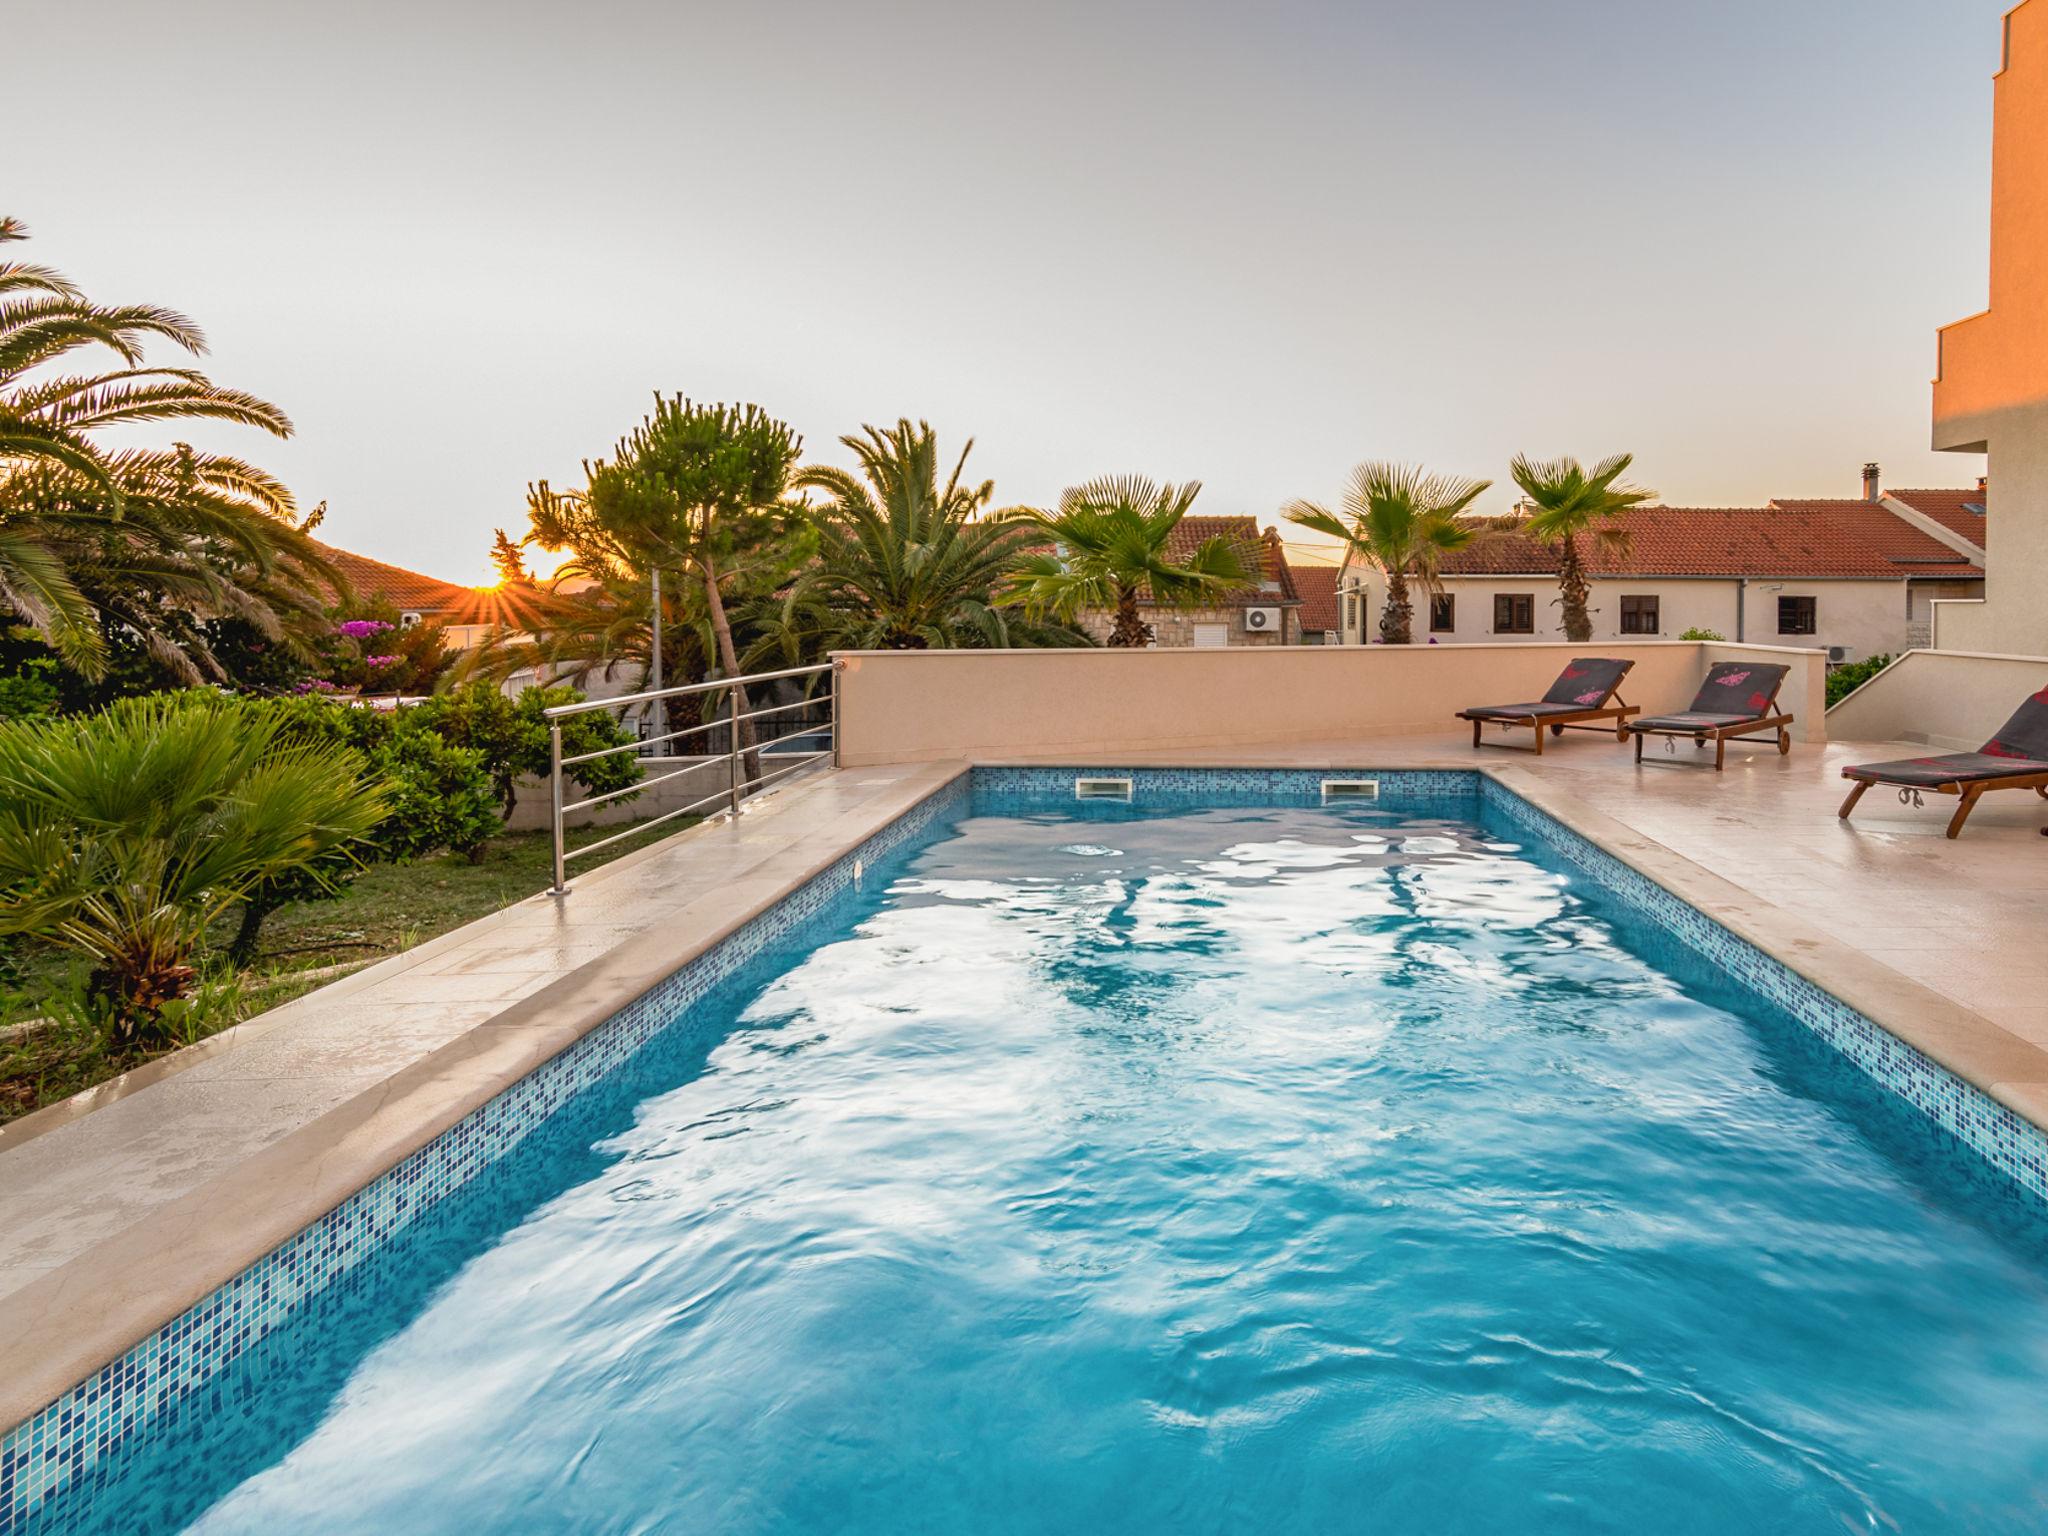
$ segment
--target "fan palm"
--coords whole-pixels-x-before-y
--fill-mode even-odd
[[[189,450],[113,452],[92,438],[99,429],[142,422],[198,419],[256,426],[283,438],[292,426],[279,408],[239,390],[218,386],[194,369],[143,366],[145,342],[166,339],[196,356],[206,349],[201,331],[181,314],[151,306],[102,306],[91,303],[61,274],[40,265],[0,260],[0,605],[37,630],[70,663],[91,675],[101,666],[103,622],[131,624],[145,599],[199,606],[202,616],[242,615],[270,629],[266,586],[309,592],[293,560],[275,558],[274,545],[292,542],[263,528],[288,524],[292,498],[278,482],[243,461]],[[45,370],[82,348],[111,350],[125,366],[109,372],[52,374]],[[208,669],[157,627],[139,631],[194,681]],[[234,552],[258,551],[255,586],[238,580]],[[20,222],[0,217],[0,244],[27,238]],[[109,611],[118,595],[129,612]]]
[[[196,977],[192,959],[208,926],[258,882],[300,868],[373,832],[385,814],[385,789],[365,777],[353,753],[279,744],[283,719],[207,692],[125,699],[99,714],[0,726],[0,934],[35,934],[89,957],[89,993],[120,1039],[149,1034]]]
[[[1618,453],[1587,469],[1571,457],[1541,463],[1517,455],[1510,469],[1531,510],[1521,530],[1530,537],[1556,546],[1559,556],[1560,603],[1566,638],[1575,643],[1588,642],[1593,635],[1580,539],[1591,536],[1611,550],[1626,551],[1628,532],[1616,520],[1623,511],[1654,500],[1656,493],[1620,482],[1632,462],[1632,455]]]
[[[973,440],[966,442],[942,485],[936,436],[929,424],[901,419],[888,431],[868,425],[861,436],[840,439],[860,464],[858,473],[828,466],[808,466],[792,483],[826,497],[813,516],[819,540],[816,561],[793,582],[784,600],[781,627],[763,639],[785,658],[802,649],[905,649],[1083,643],[1083,637],[1069,627],[1044,625],[1005,613],[996,598],[1033,534],[1027,525],[1007,513],[988,513],[994,482],[969,485],[962,477]]]
[[[1176,561],[1169,554],[1173,534],[1200,491],[1200,482],[1163,486],[1141,476],[1102,477],[1062,492],[1057,511],[1025,513],[1027,526],[1056,543],[1056,551],[1031,554],[1020,561],[1012,581],[1011,598],[1031,611],[1070,621],[1086,609],[1108,610],[1114,614],[1109,646],[1140,647],[1150,644],[1154,630],[1143,618],[1140,600],[1168,608],[1198,606],[1260,579],[1231,540],[1221,537],[1206,539],[1186,560]]]
[[[1306,499],[1290,503],[1284,512],[1290,522],[1344,542],[1356,557],[1383,571],[1389,591],[1379,619],[1380,640],[1388,644],[1409,644],[1412,637],[1411,579],[1428,591],[1437,587],[1443,557],[1469,545],[1476,530],[1462,518],[1491,482],[1427,474],[1419,467],[1367,461],[1355,467],[1343,494],[1340,514]]]

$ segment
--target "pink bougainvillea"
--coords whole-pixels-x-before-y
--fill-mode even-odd
[[[346,620],[336,626],[336,633],[352,639],[361,640],[382,632],[393,629],[393,625],[383,620],[371,619]]]

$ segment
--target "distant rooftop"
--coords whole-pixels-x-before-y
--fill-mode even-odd
[[[1965,578],[1981,576],[1983,570],[1964,555],[1879,504],[1858,500],[1781,501],[1753,508],[1688,508],[1649,506],[1634,509],[1617,520],[1630,537],[1624,553],[1588,538],[1581,553],[1589,576],[1885,579],[1919,575]],[[1511,525],[1484,536],[1443,562],[1443,573],[1456,576],[1556,574],[1559,559],[1553,547],[1519,533]]]
[[[1338,589],[1339,569],[1331,565],[1301,565],[1291,567],[1294,584],[1300,597],[1299,617],[1302,630],[1306,632],[1333,631],[1341,629]]]
[[[314,539],[318,552],[337,568],[354,593],[362,598],[387,600],[399,610],[450,623],[482,623],[496,607],[489,593],[402,568]]]

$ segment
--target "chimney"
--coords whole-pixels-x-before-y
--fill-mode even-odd
[[[1881,499],[1881,473],[1879,464],[1875,462],[1868,462],[1863,466],[1862,477],[1862,496],[1865,501],[1874,503]]]
[[[1977,483],[1977,489],[1980,497],[1988,492],[1988,476],[1979,476]]]

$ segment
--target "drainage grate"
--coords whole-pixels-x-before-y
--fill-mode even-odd
[[[1377,800],[1379,792],[1379,782],[1375,779],[1324,779],[1321,785],[1323,803],[1339,800]]]
[[[1114,800],[1129,802],[1133,797],[1133,781],[1129,778],[1089,778],[1077,777],[1075,781],[1075,796],[1077,800]]]

